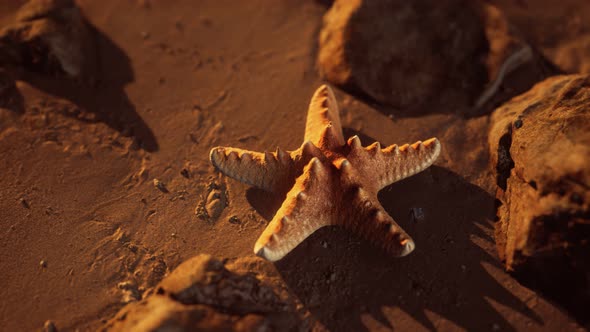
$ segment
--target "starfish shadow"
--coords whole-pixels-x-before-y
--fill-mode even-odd
[[[490,300],[512,309],[541,324],[541,318],[513,294],[501,285],[484,266],[494,266],[501,270],[498,260],[472,241],[476,238],[493,243],[486,230],[494,216],[494,199],[480,188],[464,181],[459,175],[445,169],[434,166],[424,172],[386,188],[380,194],[380,200],[386,209],[416,241],[417,248],[409,257],[394,259],[356,236],[336,227],[322,228],[275,265],[285,281],[318,320],[330,330],[339,331],[347,330],[358,331],[366,329],[365,323],[384,325],[389,328],[396,328],[396,323],[386,314],[397,307],[409,315],[424,329],[436,330],[432,320],[428,315],[434,313],[468,330],[488,330],[495,327],[508,332],[515,329],[491,305]],[[414,207],[424,210],[424,218],[418,221],[409,213]]]
[[[52,77],[40,72],[35,67],[13,70],[18,79],[26,82],[39,89],[48,93],[68,100],[80,108],[82,113],[87,112],[94,115],[90,117],[85,116],[79,112],[64,112],[64,115],[74,117],[80,121],[93,122],[102,122],[125,135],[130,135],[137,139],[140,147],[148,151],[158,151],[158,144],[153,132],[139,115],[124,90],[125,85],[134,81],[134,76],[131,61],[124,51],[115,44],[111,39],[89,23],[88,23],[91,33],[94,38],[97,52],[95,68],[90,68],[95,76],[89,78],[94,82],[84,82],[63,77]],[[88,54],[89,57],[95,56]]]
[[[280,207],[287,193],[281,194],[272,194],[259,188],[251,187],[246,190],[246,197],[251,206],[265,219],[271,221],[274,215]]]

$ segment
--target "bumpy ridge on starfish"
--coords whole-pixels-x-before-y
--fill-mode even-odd
[[[334,139],[334,143],[339,146],[344,144],[344,139],[341,126],[338,106],[333,91],[326,85],[322,85],[317,89],[312,98],[309,107],[305,132],[305,141],[310,141],[317,146],[320,146],[320,142],[326,135],[326,130]]]
[[[254,252],[258,255],[272,261],[280,259],[319,228],[332,224],[331,211],[333,207],[330,198],[330,189],[322,184],[327,183],[330,173],[326,166],[317,158],[313,158],[305,168],[302,175],[296,181],[292,189],[287,195],[282,205],[255,244]]]
[[[348,218],[341,219],[339,224],[359,234],[366,239],[381,246],[387,252],[394,256],[400,257],[405,256],[411,252],[415,247],[414,241],[393,219],[384,209],[379,202],[377,196],[371,193],[365,191],[360,188],[353,188],[354,193],[352,211],[347,212]],[[349,217],[354,216],[354,218]]]
[[[351,150],[348,156],[349,161],[354,164],[361,173],[367,174],[377,172],[379,181],[376,184],[376,189],[379,190],[393,183],[418,173],[431,166],[440,153],[441,148],[440,143],[436,138],[431,138],[423,142],[419,141],[411,145],[407,144],[402,146],[392,145],[382,149],[378,141],[365,148],[361,146],[360,140],[356,135],[348,140],[348,144]],[[367,160],[367,156],[372,157]]]
[[[336,101],[330,88],[324,85],[316,91],[310,104],[306,126],[305,141],[298,150],[287,152],[278,149],[275,153],[261,153],[232,148],[217,147],[211,150],[210,158],[214,166],[230,177],[272,192],[283,194],[290,188],[282,205],[255,244],[255,253],[271,261],[279,260],[320,227],[331,225],[339,225],[347,228],[378,244],[394,256],[408,255],[415,247],[413,240],[387,213],[380,204],[377,195],[378,191],[389,184],[417,173],[431,165],[440,153],[441,147],[437,138],[402,146],[392,145],[383,149],[377,141],[364,148],[356,135],[344,142]]]
[[[293,166],[294,162],[291,156],[288,152],[279,149],[274,153],[268,152],[262,153],[227,147],[216,147],[211,150],[210,155],[210,159],[214,166],[216,167],[226,175],[244,183],[272,192],[277,192],[284,189],[285,183],[288,183],[293,177]]]

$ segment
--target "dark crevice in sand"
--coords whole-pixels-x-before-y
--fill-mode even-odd
[[[498,160],[496,166],[497,177],[496,180],[498,187],[505,191],[507,187],[507,182],[511,172],[515,165],[512,159],[510,154],[510,150],[512,143],[512,132],[511,127],[508,127],[506,133],[500,138],[497,152],[498,156]]]

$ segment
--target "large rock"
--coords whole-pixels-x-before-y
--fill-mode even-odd
[[[550,78],[536,85],[528,92],[512,99],[494,112],[489,139],[493,168],[496,173],[498,209],[497,213],[496,238],[499,255],[505,262],[507,269],[513,272],[529,285],[539,288],[563,303],[577,314],[586,316],[590,298],[590,76],[573,75]]]
[[[272,271],[265,270],[264,264],[270,264],[257,258],[243,258],[227,266],[233,271],[228,270],[224,263],[207,255],[199,255],[183,263],[159,284],[155,287],[154,292],[141,301],[132,303],[125,307],[103,327],[103,331],[164,331],[225,330],[245,331],[292,330],[305,330],[310,328],[300,305],[287,291],[276,282],[272,281]],[[259,270],[259,275],[245,271]]]
[[[412,1],[396,0],[336,0],[325,16],[319,39],[318,65],[323,76],[334,84],[360,92],[379,102],[404,109],[425,109],[430,107],[447,109],[481,107],[497,93],[508,74],[527,64],[533,64],[523,76],[528,78],[509,88],[504,100],[529,88],[537,81],[546,77],[544,63],[513,27],[508,22],[503,14],[493,6],[470,0],[445,0],[441,1],[423,0]]]
[[[30,0],[21,7],[17,13],[13,24],[4,28],[0,31],[0,65],[18,67],[48,75],[64,75],[75,78],[81,78],[91,76],[95,73],[97,61],[95,39],[92,29],[73,0]]]

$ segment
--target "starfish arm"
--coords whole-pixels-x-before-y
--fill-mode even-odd
[[[345,214],[350,217],[341,219],[342,226],[360,235],[369,241],[376,244],[381,247],[388,253],[396,257],[406,256],[414,250],[415,246],[414,242],[410,236],[399,226],[380,204],[376,195],[371,195],[361,188],[357,188],[354,192],[353,201],[352,205],[348,208],[353,210]]]
[[[326,85],[322,85],[317,89],[312,98],[309,107],[306,124],[305,133],[305,141],[309,141],[318,146],[329,144],[328,148],[331,148],[344,145],[345,141],[343,135],[340,119],[338,106],[332,89]]]
[[[292,155],[288,152],[278,149],[275,153],[267,152],[262,153],[228,147],[214,147],[210,153],[210,159],[213,165],[225,175],[247,184],[260,188],[267,191],[276,193],[285,192],[288,187],[292,185],[296,171]]]
[[[330,176],[328,171],[318,158],[313,158],[304,169],[303,173],[297,180],[282,205],[257,241],[254,248],[254,253],[270,261],[276,261],[282,258],[319,228],[332,224],[333,209],[330,189],[325,184]]]
[[[369,174],[376,171],[376,179],[375,183],[377,191],[395,182],[411,176],[420,172],[432,165],[440,153],[441,149],[440,142],[434,137],[423,142],[419,141],[411,145],[407,144],[402,146],[392,145],[382,150],[378,141],[364,149],[360,144],[360,141],[356,135],[348,140],[348,144],[351,150],[347,158],[364,174]]]

